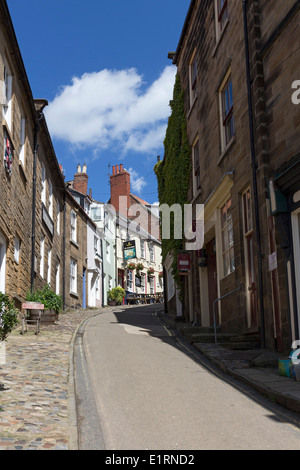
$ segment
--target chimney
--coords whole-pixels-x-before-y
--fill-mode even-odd
[[[77,167],[77,172],[74,176],[73,189],[85,195],[87,195],[88,180],[88,176],[86,172],[87,168],[86,164],[84,164],[81,172],[81,167],[79,164]]]
[[[110,202],[117,212],[126,217],[127,217],[127,212],[130,205],[130,175],[127,171],[123,169],[123,165],[121,163],[119,172],[119,165],[116,166],[116,172],[113,166],[113,172],[110,178]],[[122,198],[120,202],[120,197],[124,197]]]

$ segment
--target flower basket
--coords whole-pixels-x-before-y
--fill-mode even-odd
[[[159,272],[159,276],[158,274],[159,278],[163,278],[163,271]]]
[[[155,268],[152,267],[148,268],[147,272],[148,276],[153,276],[154,274],[154,269]]]
[[[136,267],[137,271],[141,271],[145,268],[144,267],[143,263],[137,263]]]
[[[127,265],[127,269],[132,271],[136,269],[136,264],[134,263],[130,263]]]

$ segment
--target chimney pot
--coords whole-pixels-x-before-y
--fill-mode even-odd
[[[120,164],[120,172],[124,171],[123,170],[123,164]]]
[[[116,172],[118,175],[119,171],[119,165],[116,165]]]
[[[113,175],[115,175],[115,166],[113,166],[112,169],[113,171]]]
[[[85,173],[87,173],[87,166],[85,163],[82,168],[82,172]]]
[[[77,166],[77,173],[81,173],[81,166],[79,163]]]

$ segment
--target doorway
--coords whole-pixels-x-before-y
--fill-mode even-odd
[[[214,301],[218,298],[218,292],[217,273],[216,250],[216,243],[215,238],[206,244],[207,262],[207,267],[208,289],[209,313],[210,323],[211,327],[214,323],[213,312],[213,305]],[[219,318],[219,314],[216,317],[216,325],[220,325]]]

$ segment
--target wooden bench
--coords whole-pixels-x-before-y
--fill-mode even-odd
[[[22,334],[23,334],[28,331],[27,330],[27,325],[35,324],[36,326],[36,333],[34,334],[38,335],[40,331],[40,328],[41,314],[44,309],[44,304],[39,303],[35,302],[28,302],[22,304],[22,310],[25,310],[25,313],[23,313],[22,322]],[[33,319],[28,318],[29,313],[27,312],[31,310],[39,310],[39,312],[37,318]]]

